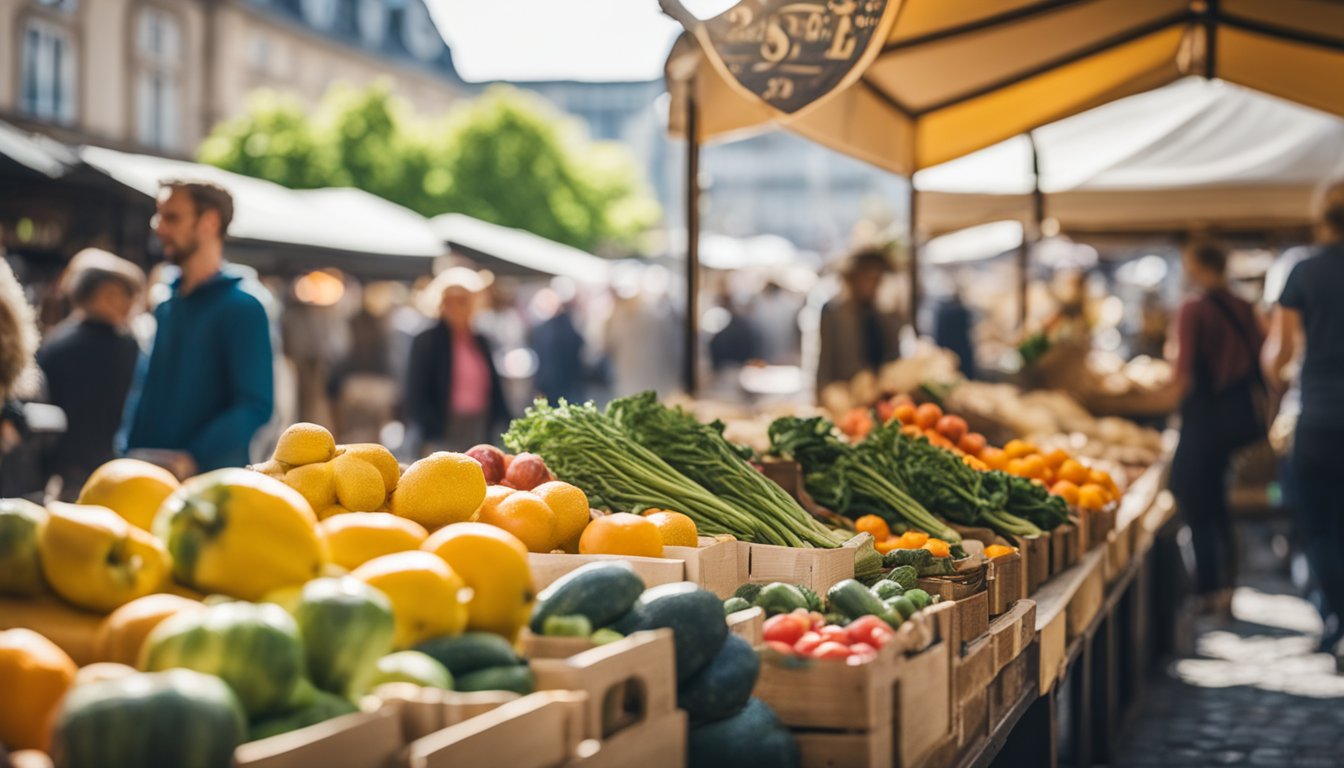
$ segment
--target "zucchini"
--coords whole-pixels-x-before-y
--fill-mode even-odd
[[[806,596],[795,585],[779,582],[773,582],[762,588],[754,604],[765,610],[767,614],[776,614],[789,613],[797,609],[810,609]]]
[[[909,619],[918,609],[915,603],[907,596],[901,596],[888,601],[891,608],[898,612],[903,619]]]
[[[827,594],[828,601],[833,608],[852,620],[867,615],[882,615],[886,609],[882,600],[856,580],[847,579],[831,587]]]
[[[535,692],[535,678],[531,669],[525,665],[512,665],[514,666],[495,667],[483,669],[464,675],[456,680],[456,689],[463,692],[490,691],[498,690],[515,692],[521,695],[527,695]]]
[[[507,640],[496,634],[485,632],[468,632],[456,637],[436,637],[418,644],[414,649],[429,655],[447,668],[454,678],[484,669],[524,664]]]
[[[932,602],[932,598],[925,590],[916,588],[906,592],[905,596],[913,602],[917,609],[921,610],[929,606]]]
[[[883,601],[906,594],[901,584],[890,580],[881,580],[869,589],[878,599]]]
[[[553,616],[565,616],[578,615],[586,617],[592,626],[598,628],[609,625],[628,611],[644,590],[644,583],[627,563],[604,561],[587,564],[559,578],[538,594],[529,626],[534,633],[543,634],[547,619]]]

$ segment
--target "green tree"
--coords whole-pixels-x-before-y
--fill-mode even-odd
[[[561,113],[540,98],[508,86],[496,86],[431,121],[419,118],[381,83],[362,90],[335,86],[311,119],[296,104],[270,94],[257,97],[245,115],[218,126],[202,147],[201,160],[227,169],[271,180],[292,187],[355,186],[428,215],[458,212],[503,225],[521,228],[563,243],[590,250],[612,245],[627,247],[661,215],[657,205],[648,195],[638,166],[626,148],[616,143],[589,141],[576,120]]]

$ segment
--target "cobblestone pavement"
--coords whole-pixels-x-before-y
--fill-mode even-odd
[[[1114,765],[1120,768],[1241,765],[1292,768],[1330,768],[1344,765],[1344,677],[1335,673],[1333,657],[1314,653],[1321,621],[1308,603],[1296,596],[1286,580],[1261,575],[1237,590],[1232,607],[1236,621],[1224,626],[1198,625],[1194,656],[1170,662],[1165,676],[1151,682],[1135,719],[1121,737],[1120,752]]]

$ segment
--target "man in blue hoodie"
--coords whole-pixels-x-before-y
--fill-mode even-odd
[[[132,415],[127,444],[128,452],[154,458],[182,476],[223,467],[247,465],[252,437],[270,419],[273,409],[273,355],[268,320],[262,304],[223,263],[223,245],[233,213],[232,195],[218,185],[194,181],[169,181],[162,184],[153,225],[167,261],[181,269],[181,275],[172,285],[172,296],[156,308],[157,334]]]

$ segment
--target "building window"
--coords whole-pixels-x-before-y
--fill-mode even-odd
[[[69,33],[60,27],[39,19],[32,19],[27,22],[23,36],[21,107],[24,112],[36,118],[70,124],[75,118],[75,68],[74,50]]]
[[[140,143],[151,148],[167,151],[178,150],[181,141],[180,72],[182,47],[180,25],[172,15],[159,9],[146,8],[139,14],[136,42],[139,66],[136,83],[137,115],[137,136]]]

